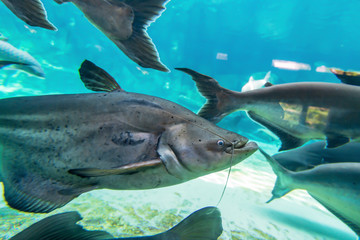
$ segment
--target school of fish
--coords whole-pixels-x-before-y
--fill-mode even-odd
[[[97,189],[134,190],[154,189],[179,184],[215,172],[229,168],[241,162],[259,150],[270,165],[277,177],[270,202],[287,194],[296,189],[304,190],[356,233],[360,237],[360,73],[332,68],[328,69],[343,83],[311,82],[271,84],[269,71],[261,81],[250,77],[249,82],[238,92],[224,88],[213,78],[188,68],[175,68],[193,77],[199,92],[208,100],[197,114],[173,102],[158,97],[124,91],[109,73],[86,59],[79,69],[79,75],[86,88],[97,93],[49,95],[0,99],[0,180],[4,186],[4,199],[11,208],[25,212],[48,213],[63,206],[83,193]],[[154,69],[164,72],[170,71],[161,61],[155,45],[147,33],[147,27],[161,15],[169,0],[53,0],[59,4],[70,2],[76,6],[92,24],[114,43],[124,54],[141,67]],[[76,224],[81,218],[78,212],[64,212],[45,218],[12,237],[14,239],[116,239],[106,231],[89,231]],[[211,240],[218,239],[223,230],[220,211],[215,207],[206,207],[193,213],[168,231],[152,236],[135,236],[129,239],[166,239]],[[228,115],[236,111],[245,111],[250,119],[266,128],[278,137],[281,142],[279,153],[271,156],[245,137],[215,125]],[[40,63],[28,53],[10,44],[8,38],[0,33],[0,70],[10,68],[23,71],[37,77],[46,78]],[[40,0],[1,0],[7,8],[28,25],[57,31],[56,27],[49,21],[44,5]]]

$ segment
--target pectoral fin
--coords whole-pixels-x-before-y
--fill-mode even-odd
[[[79,70],[80,77],[84,84],[86,88],[93,91],[102,92],[110,92],[118,90],[119,91],[123,91],[114,78],[104,70],[93,63],[91,61],[85,60],[81,65],[80,69]]]
[[[253,120],[259,123],[267,128],[279,137],[282,143],[280,148],[279,151],[282,151],[291,149],[296,148],[302,145],[306,142],[306,140],[300,139],[287,133],[280,129],[275,127],[267,122],[255,113],[249,111],[248,114]]]
[[[68,172],[71,174],[76,175],[80,177],[97,177],[115,175],[126,174],[130,174],[142,171],[147,169],[152,168],[163,165],[162,161],[159,159],[155,159],[144,162],[140,162],[127,165],[114,169],[104,169],[92,168],[88,168],[70,169]]]

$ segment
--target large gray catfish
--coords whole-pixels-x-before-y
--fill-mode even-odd
[[[311,139],[326,139],[328,148],[336,147],[346,143],[350,140],[360,141],[360,87],[351,85],[319,82],[306,82],[282,84],[270,86],[264,88],[243,92],[237,92],[226,89],[220,86],[216,80],[210,77],[185,68],[178,68],[182,71],[191,75],[197,86],[201,94],[206,97],[208,101],[200,110],[199,115],[213,122],[217,122],[232,112],[240,110],[246,110],[248,114],[252,119],[266,127],[277,135],[280,139],[282,143],[280,150],[286,150],[298,147]]]
[[[111,76],[90,62],[85,61],[79,71],[83,81],[88,88],[97,91],[107,91],[107,93],[98,93],[9,98],[0,100],[0,143],[2,148],[1,161],[1,176],[5,189],[5,197],[10,207],[29,212],[49,212],[64,205],[82,193],[95,189],[105,188],[114,189],[147,189],[163,187],[181,183],[231,166],[242,161],[257,150],[256,144],[237,134],[218,127],[183,107],[172,102],[156,97],[123,91]]]
[[[141,66],[147,68],[151,68],[167,72],[170,70],[160,62],[159,56],[154,44],[146,31],[147,27],[164,11],[167,0],[54,0],[58,3],[71,2],[81,10],[89,21],[101,31],[112,41],[132,60]]]
[[[278,153],[272,156],[279,163],[286,168],[292,171],[299,171],[309,169],[319,165],[329,163],[352,162],[360,162],[360,142],[351,142],[343,145],[336,148],[325,148],[327,142],[323,141],[319,141],[313,143],[307,144],[299,148],[288,151]]]
[[[277,176],[275,186],[272,192],[273,196],[268,202],[281,197],[295,189],[304,189],[315,199],[319,202],[332,213],[351,228],[360,237],[360,163],[333,163],[320,165],[312,169],[298,172],[293,172],[284,168],[274,159],[263,151],[261,150]]]
[[[162,233],[150,236],[144,236],[124,238],[115,238],[110,234],[104,231],[90,231],[82,228],[82,226],[75,224],[82,219],[78,212],[69,212],[57,214],[46,218],[34,224],[11,238],[11,240],[50,240],[54,239],[59,240],[98,240],[102,239],[113,240],[180,240],[216,240],[223,232],[221,214],[218,208],[214,207],[205,207],[193,213],[172,228]]]

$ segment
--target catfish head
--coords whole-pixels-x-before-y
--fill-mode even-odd
[[[258,148],[257,144],[253,142],[248,142],[248,139],[240,135],[218,127],[210,122],[206,122],[206,126],[205,124],[198,125],[191,122],[171,126],[161,137],[158,152],[168,172],[178,178],[187,180],[225,169],[242,161],[254,153]]]

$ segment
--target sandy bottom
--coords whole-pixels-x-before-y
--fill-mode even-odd
[[[115,237],[129,237],[150,235],[165,231],[194,211],[206,206],[212,206],[217,204],[221,195],[227,176],[227,171],[222,171],[179,185],[160,189],[141,191],[124,191],[102,190],[93,191],[82,195],[64,207],[49,214],[32,214],[19,212],[8,207],[2,198],[0,202],[0,213],[1,217],[0,232],[0,237],[8,239],[33,223],[47,216],[57,213],[77,210],[84,218],[80,223],[88,229],[96,229],[105,230]],[[269,204],[265,203],[270,197],[276,177],[259,152],[233,168],[225,194],[218,206],[222,214],[224,232],[219,239],[307,239],[330,239],[353,240],[357,239],[356,235],[344,224],[325,209],[308,195],[305,191],[297,190],[280,199],[275,200]],[[262,147],[272,153],[271,146],[262,145]],[[3,192],[2,185],[0,191]]]

